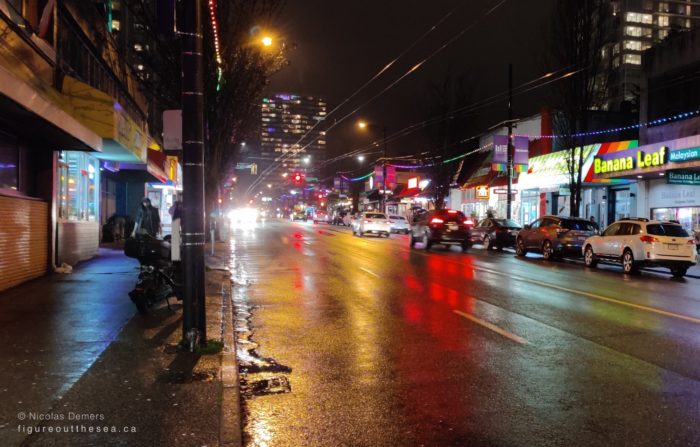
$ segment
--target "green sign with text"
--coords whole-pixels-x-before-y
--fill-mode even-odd
[[[682,162],[700,159],[700,147],[695,147],[693,148],[689,148],[672,151],[669,154],[669,162]]]
[[[700,185],[700,172],[688,171],[669,171],[666,176],[668,184],[694,185]]]

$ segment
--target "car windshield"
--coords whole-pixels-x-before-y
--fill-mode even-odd
[[[673,224],[651,224],[647,226],[647,233],[653,235],[661,236],[682,237],[688,237],[689,235],[685,229],[682,226]]]
[[[562,220],[562,227],[571,230],[594,232],[596,231],[596,227],[590,222],[581,220]]]
[[[436,214],[435,218],[436,217],[440,218],[447,222],[460,222],[465,220],[466,219],[465,215],[461,212],[446,212],[448,213],[444,213]]]
[[[493,219],[494,222],[499,226],[513,228],[520,228],[520,225],[514,221],[509,219]]]
[[[367,218],[372,219],[384,219],[386,218],[384,214],[374,213],[368,213],[364,216]]]

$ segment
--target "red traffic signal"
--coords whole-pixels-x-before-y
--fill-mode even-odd
[[[318,199],[322,199],[323,198],[323,194],[319,194],[318,197]]]
[[[299,173],[295,173],[293,177],[294,182],[298,184],[301,184],[303,180],[303,175]]]

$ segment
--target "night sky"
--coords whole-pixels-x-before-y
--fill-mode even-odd
[[[458,1],[382,0],[329,1],[325,0],[289,0],[278,24],[279,32],[298,47],[288,55],[292,64],[271,78],[270,92],[283,91],[323,96],[327,99],[330,110],[340,103],[453,9],[458,8],[441,26],[359,96],[329,118],[329,122],[341,118],[385,87],[473,22],[478,21],[476,26],[389,91],[329,133],[329,153],[333,155],[347,152],[367,144],[372,139],[357,132],[353,126],[360,117],[388,127],[389,133],[426,119],[425,104],[430,85],[442,82],[450,71],[454,76],[465,74],[474,82],[475,100],[506,91],[508,62],[514,63],[514,86],[541,76],[551,68],[547,62],[547,44],[551,35],[551,10],[555,0],[509,0],[485,19],[479,18],[501,0]],[[514,98],[514,117],[533,115],[546,100],[547,90],[541,90]],[[414,153],[431,148],[430,143],[423,132],[390,144],[392,155]],[[506,101],[481,111],[474,119],[485,129],[507,118]],[[356,167],[351,163],[333,165],[333,169]]]

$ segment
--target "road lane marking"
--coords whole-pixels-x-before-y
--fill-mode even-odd
[[[700,318],[689,316],[668,311],[653,307],[627,302],[613,298],[592,293],[551,284],[544,283],[540,281],[533,280],[515,275],[509,274],[483,267],[479,267],[459,262],[450,260],[446,261],[465,266],[469,266],[475,270],[506,277],[520,281],[529,283],[543,287],[557,290],[588,297],[594,299],[611,303],[652,313],[686,321],[700,325]],[[427,257],[428,254],[417,251],[409,251],[409,252],[422,255]]]
[[[484,320],[478,318],[472,315],[462,312],[458,310],[454,310],[454,314],[455,313],[475,323],[493,331],[500,335],[520,344],[530,344],[527,340],[519,336],[505,330],[491,323]]]
[[[359,269],[369,274],[378,278],[380,278],[381,277],[377,274],[363,267],[359,267]]]

